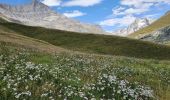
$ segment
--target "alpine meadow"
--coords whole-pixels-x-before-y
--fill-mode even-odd
[[[0,100],[170,100],[170,10],[170,0],[85,0],[1,0],[0,3]]]

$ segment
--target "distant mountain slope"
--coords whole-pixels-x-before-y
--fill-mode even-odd
[[[53,11],[47,6],[40,2],[36,0],[33,0],[32,3],[24,5],[17,6],[13,6],[2,4],[0,4],[0,15],[4,17],[10,21],[13,22],[18,23],[18,22],[26,25],[35,26],[39,26],[48,28],[64,30],[77,32],[88,33],[92,33],[103,34],[107,32],[104,32],[100,26],[96,25],[94,25],[82,23],[73,19],[68,18],[65,16],[57,13]]]
[[[114,36],[99,35],[93,34],[82,34],[73,32],[63,31],[53,29],[49,29],[38,27],[34,27],[22,25],[14,23],[10,23],[9,22],[5,23],[0,23],[0,26],[6,27],[6,28],[16,32],[17,33],[21,35],[24,35],[33,38],[45,41],[54,45],[62,47],[66,49],[77,51],[85,52],[89,53],[93,53],[111,55],[123,56],[139,58],[158,59],[170,59],[170,47],[162,45],[159,45],[147,42],[125,38]]]
[[[112,32],[114,35],[122,36],[126,36],[139,30],[145,27],[150,25],[153,21],[151,19],[143,18],[137,18],[135,21],[126,28],[122,29]]]
[[[139,38],[143,37],[148,34],[150,34],[150,33],[162,28],[167,26],[170,25],[170,14],[168,11],[166,14],[156,21],[147,27],[144,28],[129,35],[129,37],[134,38]]]
[[[142,40],[154,42],[159,43],[166,44],[170,42],[170,26],[169,26],[162,28],[147,35],[141,38]]]

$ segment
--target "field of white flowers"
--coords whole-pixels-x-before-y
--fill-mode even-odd
[[[163,97],[168,100],[165,95],[169,94],[170,76],[170,63],[165,64],[164,66],[158,62],[154,61],[152,62],[140,62],[130,59],[125,59],[109,57],[99,57],[90,55],[60,54],[54,56],[52,63],[36,63],[30,59],[32,55],[30,53],[22,52],[16,52],[14,53],[1,53],[0,56],[0,100],[64,100],[124,100],[153,100],[158,98]],[[40,57],[36,59],[42,59]]]

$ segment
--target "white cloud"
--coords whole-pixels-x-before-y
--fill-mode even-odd
[[[157,16],[160,16],[160,14],[148,14],[150,15],[146,15],[142,16],[142,17],[150,19],[154,19],[153,20],[157,18]]]
[[[42,0],[41,2],[48,6],[59,6],[61,4],[61,0]]]
[[[127,15],[128,14],[139,14],[143,13],[150,10],[148,9],[150,8],[130,8],[125,10],[123,10],[125,11],[120,13],[125,14]]]
[[[93,6],[102,2],[104,0],[71,0],[62,4],[64,6],[77,6],[86,7]]]
[[[162,3],[166,4],[170,4],[170,0],[121,0],[121,2],[120,2],[122,6],[124,6],[133,7],[138,9],[146,7],[149,8],[152,6],[162,4]]]
[[[113,8],[113,15],[120,15],[135,14],[141,14],[145,12],[150,11],[150,8],[157,5],[164,3],[165,4],[170,4],[170,0],[121,0],[120,3],[120,7]],[[125,9],[126,8],[128,9]]]
[[[75,10],[71,12],[64,13],[65,16],[70,17],[77,17],[86,15],[86,13],[81,12],[77,10]]]
[[[131,7],[133,8],[128,8],[123,10],[119,10],[119,8],[111,10],[113,11],[113,14],[114,16],[117,15],[115,16],[120,15],[135,14],[140,14],[144,12],[149,11],[149,8],[135,8]]]
[[[148,0],[146,3],[146,0],[122,0],[121,2],[121,6],[118,8],[113,8],[113,10],[112,10],[114,15],[120,15],[135,14],[141,14],[142,13],[150,10],[150,6],[151,7],[156,3],[152,2],[151,1],[153,0]],[[119,9],[121,8],[125,8],[125,7],[128,9]]]
[[[170,0],[121,0],[120,2],[120,6],[116,7],[112,9],[112,18],[109,18],[105,20],[100,22],[100,25],[107,26],[115,26],[117,27],[126,26],[132,23],[136,18],[135,16],[138,15],[146,17],[154,18],[154,16],[150,15],[145,15],[145,12],[151,11],[151,8],[157,6],[157,5],[166,4],[170,4]]]
[[[127,8],[123,7],[116,7],[112,9],[114,15],[120,15],[124,14],[123,11]]]
[[[100,21],[100,25],[105,26],[114,26],[116,25],[121,26],[119,25],[123,26],[126,26],[132,23],[133,23],[136,18],[137,17],[135,17],[132,15],[128,15],[120,18],[115,18],[107,19],[101,22]]]

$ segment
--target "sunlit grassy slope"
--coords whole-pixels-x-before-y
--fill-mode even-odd
[[[159,29],[166,26],[170,25],[170,13],[166,13],[168,14],[164,16],[159,19],[150,25],[144,28],[129,35],[129,37],[134,38],[140,38],[140,37],[150,33]]]
[[[12,33],[0,32],[0,42],[10,43],[14,45],[23,46],[29,49],[34,49],[42,52],[55,53],[63,52],[68,51],[64,49],[50,44],[46,42],[39,40],[35,39],[20,35]]]
[[[18,47],[24,47],[28,49],[32,49],[37,50],[42,52],[55,53],[64,52],[69,51],[62,48],[55,46],[47,42],[40,40],[25,36],[19,34],[15,34],[17,33],[5,27],[1,26],[0,27],[0,42],[5,43],[9,43]]]
[[[159,59],[170,59],[170,47],[155,44],[147,42],[144,42],[136,40],[125,38],[114,36],[97,35],[91,34],[83,34],[72,32],[63,31],[51,29],[42,28],[38,27],[34,27],[17,24],[11,23],[0,23],[0,26],[6,27],[5,28],[13,31],[18,34],[27,36],[33,38],[45,41],[54,45],[62,47],[66,49],[84,52],[91,53],[103,54],[112,55],[123,56],[140,58]]]

